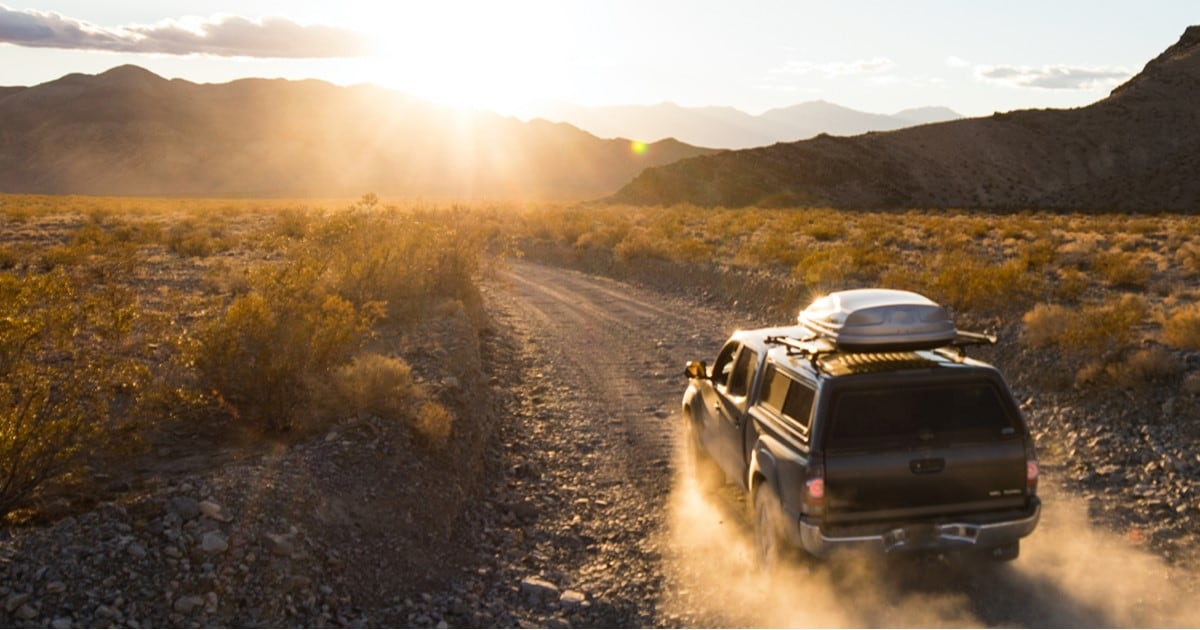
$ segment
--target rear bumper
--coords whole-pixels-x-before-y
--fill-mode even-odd
[[[895,524],[882,524],[848,534],[830,534],[822,531],[820,524],[808,521],[802,516],[798,521],[798,527],[789,532],[792,542],[815,556],[827,556],[837,551],[854,549],[881,554],[908,551],[937,550],[988,549],[1015,542],[1034,531],[1040,517],[1041,501],[1034,497],[1028,512],[1017,517],[993,522],[981,522],[942,520]]]

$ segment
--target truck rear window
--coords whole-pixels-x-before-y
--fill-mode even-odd
[[[984,381],[905,386],[882,389],[849,389],[836,393],[833,403],[832,420],[826,446],[831,449],[858,449],[878,447],[1001,440],[1016,435],[1019,425],[1006,403],[991,383]]]

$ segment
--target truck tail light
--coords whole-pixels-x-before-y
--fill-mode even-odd
[[[806,505],[814,508],[823,506],[825,495],[825,487],[824,470],[822,464],[810,464],[807,469],[806,474],[804,502]]]
[[[1031,440],[1027,437],[1025,444],[1026,464],[1026,492],[1027,496],[1036,496],[1040,469],[1034,446]]]

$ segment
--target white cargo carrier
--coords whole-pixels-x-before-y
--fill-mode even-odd
[[[915,292],[886,289],[859,289],[835,292],[816,300],[799,314],[798,323],[811,334],[810,341],[823,340],[829,342],[835,350],[847,352],[903,351],[931,349],[953,345],[960,334],[944,307]]]

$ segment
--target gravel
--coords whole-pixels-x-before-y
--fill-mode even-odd
[[[471,429],[458,443],[439,449],[421,448],[405,430],[369,416],[346,418],[321,436],[271,449],[261,456],[143,485],[113,500],[47,525],[0,530],[0,625],[22,627],[110,627],[183,626],[636,627],[746,625],[746,617],[732,617],[681,592],[665,507],[674,484],[674,431],[685,359],[709,357],[734,327],[763,324],[761,316],[697,304],[693,298],[647,294],[613,282],[524,265],[485,292],[493,323],[476,345],[461,320],[403,343],[417,372]],[[1032,383],[1033,367],[1014,370],[1014,383],[1041,449],[1045,480],[1086,499],[1091,519],[1181,566],[1193,566],[1200,514],[1200,459],[1194,422],[1163,414],[1164,404],[1180,415],[1190,402],[1177,393],[1157,392],[1134,405],[1126,394],[1088,398],[1076,392],[1040,392]],[[1020,600],[1024,582],[1010,588]]]

